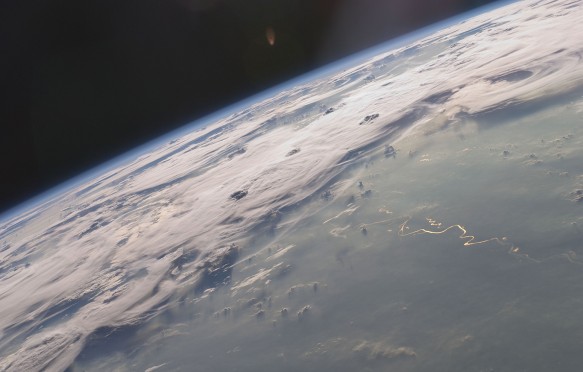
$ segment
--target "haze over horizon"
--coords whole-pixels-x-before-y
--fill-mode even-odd
[[[0,42],[3,49],[0,78],[3,99],[0,103],[1,131],[0,154],[4,160],[1,168],[4,181],[0,185],[0,213],[115,156],[184,124],[288,79],[335,61],[340,58],[461,12],[491,2],[482,0],[410,1],[295,0],[283,2],[258,0],[242,3],[235,1],[114,1],[35,0],[2,4]],[[271,45],[266,35],[269,29],[274,40]]]

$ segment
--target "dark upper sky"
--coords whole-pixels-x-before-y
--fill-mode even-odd
[[[199,117],[295,76],[391,38],[491,1],[472,0],[21,0],[3,2],[0,6],[0,178],[0,212],[89,168]]]

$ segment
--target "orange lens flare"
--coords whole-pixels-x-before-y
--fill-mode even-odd
[[[270,46],[273,46],[275,43],[275,32],[271,26],[268,26],[266,30],[266,39]]]

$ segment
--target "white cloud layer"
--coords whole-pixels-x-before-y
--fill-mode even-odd
[[[185,294],[200,288],[207,268],[232,252],[231,244],[245,245],[250,234],[271,229],[278,221],[278,215],[323,194],[343,171],[369,150],[396,141],[414,129],[440,117],[445,123],[472,116],[487,117],[507,108],[543,104],[553,98],[582,91],[583,85],[583,3],[581,1],[521,1],[480,15],[401,48],[383,52],[357,66],[291,88],[213,124],[183,136],[5,223],[0,229],[0,240],[5,242],[0,252],[0,370],[66,369],[73,361],[94,332],[138,323],[158,314]],[[324,197],[334,198],[334,190]]]

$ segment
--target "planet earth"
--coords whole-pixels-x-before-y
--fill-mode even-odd
[[[179,130],[85,175],[3,217],[0,223],[0,371],[69,370],[150,371],[579,371],[583,361],[583,13],[583,0],[529,0],[498,4],[387,43],[290,82]]]

